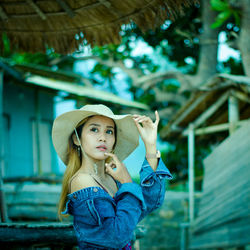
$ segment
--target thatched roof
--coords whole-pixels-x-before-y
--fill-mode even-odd
[[[56,52],[63,53],[72,52],[79,47],[85,39],[90,45],[102,45],[110,43],[120,43],[120,37],[119,32],[122,24],[130,24],[133,22],[143,31],[150,29],[154,29],[164,23],[166,19],[174,20],[178,14],[184,13],[184,7],[189,6],[198,0],[119,0],[87,0],[83,1],[77,0],[58,0],[54,1],[46,0],[0,0],[0,50],[2,46],[2,34],[6,33],[10,40],[12,47],[17,47],[21,50],[33,52],[39,51],[44,52],[47,46],[54,48]]]
[[[196,129],[201,128],[200,135],[203,135],[202,128],[210,126],[210,127],[215,126],[220,124],[224,124],[228,122],[228,96],[233,96],[237,98],[239,102],[239,120],[245,120],[250,118],[250,78],[245,76],[222,74],[218,74],[211,78],[206,85],[201,87],[178,111],[160,132],[161,137],[166,140],[172,141],[181,139],[186,134],[189,124],[193,123]]]

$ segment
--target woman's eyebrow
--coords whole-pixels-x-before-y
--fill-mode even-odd
[[[112,126],[107,126],[107,128],[110,128],[114,129],[114,127]]]
[[[93,124],[89,124],[89,126],[96,126],[100,127],[101,125],[100,124],[92,123]],[[107,126],[107,128],[111,128],[114,129],[114,127],[112,126]]]
[[[89,124],[89,126],[100,126],[100,124],[99,124],[91,123],[93,124]]]

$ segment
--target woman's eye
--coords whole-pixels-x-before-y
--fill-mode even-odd
[[[93,128],[90,129],[90,131],[97,132],[98,130],[98,129],[93,127]]]
[[[106,134],[107,133],[112,135],[113,133],[113,131],[111,130],[107,130]]]

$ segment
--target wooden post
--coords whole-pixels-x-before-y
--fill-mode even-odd
[[[189,220],[190,224],[193,222],[194,218],[194,169],[195,151],[195,139],[194,126],[191,122],[191,124],[189,124],[188,141],[188,173],[189,191]]]
[[[235,97],[231,95],[228,100],[228,120],[230,125],[229,128],[229,134],[231,135],[237,128],[237,121],[239,121],[239,116],[238,103],[238,99]]]
[[[7,213],[7,209],[5,199],[4,191],[3,186],[3,182],[2,175],[5,162],[4,155],[4,136],[3,132],[4,128],[3,119],[3,77],[4,73],[3,70],[0,69],[0,200],[1,218],[1,222],[7,222],[8,218]]]
[[[181,230],[180,234],[181,232],[180,239],[180,250],[187,250],[188,248],[188,235],[189,223],[184,222],[180,224],[180,232]]]
[[[40,108],[39,97],[39,90],[37,89],[35,89],[35,113],[36,111],[35,118],[35,133],[36,139],[35,137],[36,142],[37,154],[38,173],[34,173],[40,175],[42,174],[41,158],[41,154],[40,149],[41,148],[40,143],[40,135],[39,130],[41,118]]]

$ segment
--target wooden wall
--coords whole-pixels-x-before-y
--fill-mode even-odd
[[[61,185],[57,184],[48,184],[42,183],[38,184],[26,183],[13,183],[11,184],[5,184],[4,187],[9,218],[14,221],[19,220],[28,221],[32,220],[41,221],[57,221],[57,206],[59,199],[61,189]]]
[[[205,174],[203,185],[203,195],[199,207],[199,213],[192,226],[191,231],[190,249],[194,249],[241,246],[250,244],[250,156],[250,123],[238,129],[234,134],[229,137],[222,143],[204,160]]]

